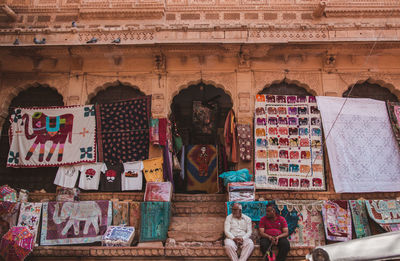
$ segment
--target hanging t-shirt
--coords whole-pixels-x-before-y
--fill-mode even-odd
[[[131,162],[123,163],[124,169],[124,171],[122,175],[122,191],[131,190],[142,190],[143,176],[142,172],[143,168],[143,162],[141,161],[134,161],[136,162]]]
[[[114,164],[110,163],[106,163],[103,167],[102,172],[100,176],[100,190],[103,191],[120,191],[121,189],[121,176],[123,172],[124,168],[122,163],[118,163]]]
[[[79,171],[79,167],[77,166],[60,166],[58,169],[54,182],[54,184],[63,187],[70,188],[74,188],[78,177]]]
[[[161,156],[160,158],[156,158],[145,160],[143,162],[143,172],[147,183],[148,182],[163,182],[163,159]]]
[[[106,165],[103,163],[95,163],[91,164],[85,164],[81,166],[80,171],[81,172],[79,184],[79,188],[86,190],[98,190],[99,187],[100,175],[104,165]]]

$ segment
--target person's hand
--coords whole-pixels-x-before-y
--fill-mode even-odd
[[[241,246],[243,243],[243,239],[241,238],[236,237],[236,238],[233,239],[233,241],[238,245],[236,246]]]
[[[278,245],[278,243],[279,239],[277,237],[273,237],[273,240],[272,241],[274,245]]]

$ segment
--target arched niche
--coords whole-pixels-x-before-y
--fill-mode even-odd
[[[179,134],[181,135],[185,144],[218,144],[218,134],[224,126],[224,122],[228,112],[232,109],[233,103],[231,97],[221,88],[215,87],[214,85],[201,82],[196,84],[191,85],[186,88],[181,90],[178,94],[173,97],[171,107],[171,113],[176,123]],[[203,118],[204,124],[198,122],[203,121],[196,116],[200,115],[193,110],[197,110],[198,111],[203,109],[208,112],[212,118],[210,119]]]
[[[44,189],[48,192],[55,192],[56,187],[53,183],[57,169],[53,167],[29,168],[5,168],[10,144],[9,141],[8,130],[10,126],[9,118],[12,111],[15,107],[53,106],[64,106],[63,98],[56,89],[45,85],[34,85],[22,91],[14,98],[12,100],[9,107],[7,119],[4,124],[2,130],[0,142],[0,184],[7,184],[14,188],[23,188],[31,191]]]
[[[116,84],[109,86],[105,87],[100,90],[94,95],[90,97],[89,95],[89,103],[91,104],[95,104],[118,102],[116,101],[126,100],[142,96],[146,95],[145,94],[139,90],[139,88],[121,83],[122,82],[117,82]]]
[[[372,83],[368,80],[360,83],[356,83],[353,88],[353,86],[351,86],[344,92],[342,96],[344,97],[355,98],[369,98],[378,100],[387,101],[398,102],[399,100],[397,96],[393,94],[390,90],[376,83]]]
[[[259,94],[264,94],[283,95],[288,95],[309,96],[313,96],[316,94],[309,91],[304,87],[299,85],[298,83],[290,82],[285,79],[285,80],[276,83],[272,83],[271,85],[264,87],[265,88],[258,93]]]

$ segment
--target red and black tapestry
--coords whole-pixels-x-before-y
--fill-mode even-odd
[[[149,152],[149,127],[151,108],[151,96],[146,96],[135,99],[106,104],[97,105],[97,112],[98,146],[99,160],[107,163],[111,163],[135,161],[147,159]]]

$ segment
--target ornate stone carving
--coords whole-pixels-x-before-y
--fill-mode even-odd
[[[250,110],[250,103],[251,99],[250,97],[250,93],[246,92],[242,92],[238,94],[239,100],[239,111],[242,112],[249,112]]]
[[[165,103],[164,99],[164,95],[161,93],[157,93],[159,94],[153,94],[152,97],[152,112],[158,114],[162,114],[164,111]]]

